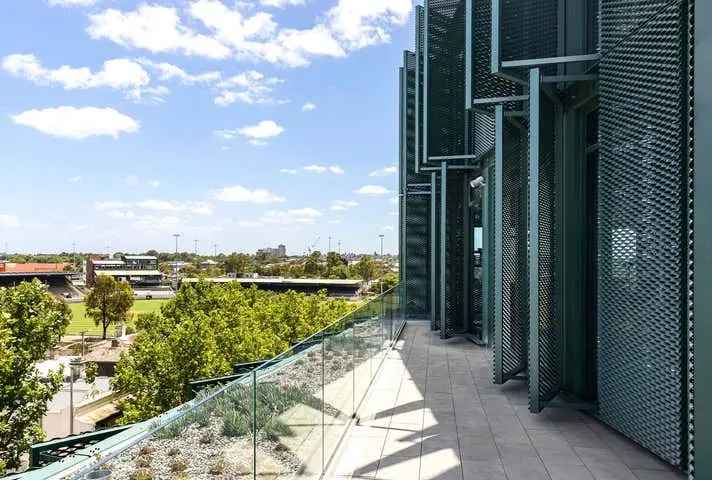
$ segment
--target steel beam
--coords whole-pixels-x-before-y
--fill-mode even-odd
[[[576,55],[557,57],[518,60],[504,61],[501,62],[502,69],[503,68],[533,67],[556,64],[575,63],[580,62],[599,61],[601,57],[597,52],[596,54]]]
[[[439,240],[437,236],[437,194],[436,190],[437,184],[437,174],[433,171],[431,174],[431,195],[430,216],[431,220],[430,231],[430,252],[431,256],[430,261],[430,293],[431,299],[430,303],[431,313],[431,324],[435,325],[435,318],[437,295],[437,270],[436,266],[438,261],[437,248]]]
[[[439,259],[440,265],[439,269],[440,293],[440,320],[441,338],[446,331],[446,322],[447,318],[446,305],[446,295],[447,277],[446,273],[447,245],[447,170],[446,164],[442,164],[441,173],[440,196],[440,243],[439,248],[440,252]]]
[[[480,98],[472,100],[472,105],[477,105],[498,104],[508,102],[525,101],[529,100],[529,95],[518,95],[516,96],[500,97]]]

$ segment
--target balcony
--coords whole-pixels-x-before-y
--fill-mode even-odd
[[[195,400],[162,415],[118,433],[45,468],[27,474],[24,479],[99,478],[146,480],[159,478],[304,479],[443,480],[530,479],[669,480],[685,478],[665,464],[587,415],[574,410],[549,408],[537,416],[528,412],[526,382],[511,381],[501,387],[491,384],[491,351],[458,337],[444,342],[423,321],[403,321],[401,291],[398,286],[232,383],[201,392]]]
[[[342,479],[415,480],[681,480],[685,476],[588,415],[572,410],[550,408],[537,415],[528,412],[526,382],[512,382],[499,386],[492,384],[491,351],[460,338],[444,341],[424,323],[409,321],[394,350],[390,352],[359,413],[360,423],[351,428],[335,458],[328,478]]]

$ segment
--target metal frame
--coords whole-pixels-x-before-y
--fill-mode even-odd
[[[539,242],[539,170],[540,110],[541,74],[539,68],[530,70],[530,104],[529,127],[529,243],[530,247],[529,260],[529,325],[530,329],[529,356],[529,401],[531,413],[539,413],[541,409],[539,390]]]
[[[496,105],[495,110],[495,216],[494,222],[495,230],[495,243],[494,247],[495,263],[495,287],[494,315],[495,319],[494,340],[494,384],[500,384],[504,383],[503,366],[503,355],[502,351],[503,345],[502,330],[503,326],[502,297],[503,255],[502,227],[503,183],[503,143],[504,109],[503,105]]]
[[[440,296],[439,300],[440,304],[440,325],[441,337],[446,334],[447,311],[447,305],[446,301],[447,297],[446,287],[447,275],[446,267],[447,253],[447,220],[448,216],[447,211],[447,166],[443,163],[441,167],[440,188],[440,212],[439,217],[440,223],[439,254],[439,280]]]
[[[438,263],[438,250],[437,225],[437,197],[436,193],[437,183],[437,174],[433,171],[431,174],[431,210],[430,214],[431,220],[431,233],[430,257],[431,267],[430,271],[431,277],[430,288],[431,302],[430,300],[431,312],[431,325],[434,330],[436,325],[437,285],[438,273],[435,267]]]

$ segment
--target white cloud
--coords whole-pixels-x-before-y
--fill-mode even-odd
[[[389,166],[373,171],[368,175],[371,177],[383,177],[392,175],[396,173],[397,173],[397,168],[394,164],[393,166]]]
[[[360,204],[354,201],[350,201],[336,200],[331,204],[330,210],[335,211],[345,211],[352,208],[356,207]]]
[[[267,224],[289,225],[298,224],[314,224],[318,218],[323,216],[322,212],[312,208],[304,208],[300,209],[291,209],[282,211],[270,210],[262,217],[261,222]]]
[[[260,5],[278,8],[283,8],[286,6],[291,6],[304,5],[306,0],[260,0]]]
[[[123,133],[133,133],[139,131],[140,125],[136,120],[111,108],[103,108],[89,107],[77,108],[68,106],[40,110],[32,109],[10,117],[17,124],[33,128],[43,133],[57,137],[73,139],[83,139],[93,136],[110,136],[116,138]]]
[[[15,76],[24,78],[38,84],[58,84],[67,90],[86,89],[102,87],[107,87],[122,90],[144,87],[150,83],[150,76],[143,67],[138,63],[128,59],[114,59],[104,62],[102,69],[97,72],[92,72],[88,67],[73,67],[64,65],[56,69],[46,69],[35,56],[30,54],[12,54],[3,58],[2,68],[6,71]]]
[[[291,175],[295,175],[299,172],[295,169],[289,169],[283,168],[285,169],[280,169],[280,173]]]
[[[334,7],[320,15],[318,21],[307,28],[300,29],[281,27],[271,13],[260,11],[245,12],[256,2],[236,2],[232,8],[219,0],[193,0],[185,10],[190,19],[199,21],[209,34],[200,33],[194,29],[192,22],[182,20],[176,8],[144,4],[132,11],[123,12],[113,8],[90,16],[90,25],[87,30],[94,39],[108,39],[124,47],[145,49],[155,53],[178,53],[223,59],[233,56],[241,60],[255,60],[292,67],[306,66],[316,57],[345,57],[352,51],[376,44],[389,42],[391,29],[406,24],[412,9],[412,0],[339,0]],[[303,4],[305,0],[260,0],[261,6],[280,7]]]
[[[310,102],[306,102],[302,107],[302,111],[307,112],[315,110],[317,107],[314,103]]]
[[[216,59],[224,59],[230,56],[230,49],[214,38],[197,33],[183,24],[175,8],[156,5],[141,4],[135,11],[124,12],[114,9],[108,9],[100,13],[89,15],[90,24],[86,31],[93,39],[107,39],[127,48],[138,48],[145,49],[154,53],[182,53],[188,55],[196,55]]]
[[[372,185],[366,185],[354,191],[354,193],[362,195],[371,196],[381,196],[390,193],[388,189],[382,186]]]
[[[215,194],[215,199],[225,202],[261,204],[283,203],[286,199],[271,192],[265,189],[259,189],[251,190],[242,186],[238,185],[237,186],[227,187],[223,188]]]
[[[412,8],[413,0],[339,0],[338,4],[327,13],[327,21],[330,28],[346,48],[354,50],[377,44],[390,42],[390,37],[389,29],[394,26],[402,26],[408,21]]]
[[[158,72],[162,81],[177,80],[186,85],[203,84],[208,84],[220,81],[223,75],[218,71],[211,71],[198,74],[190,74],[178,66],[165,62],[154,62],[148,59],[142,59],[138,61],[143,65],[152,68]]]
[[[48,0],[49,6],[61,6],[65,7],[78,6],[91,6],[98,2],[95,0]]]
[[[305,166],[304,165],[303,170],[310,172],[319,174],[326,173],[327,171],[336,175],[343,175],[345,172],[340,166],[336,165],[327,166],[315,164],[311,165]]]
[[[231,135],[237,134],[247,138],[252,143],[256,145],[264,145],[266,140],[277,137],[283,133],[285,129],[274,121],[270,120],[264,120],[255,125],[247,126],[238,129]]]
[[[103,211],[108,212],[107,215],[117,218],[133,218],[137,216],[134,212],[138,211],[157,212],[179,214],[186,214],[204,216],[209,216],[213,214],[214,209],[212,205],[206,202],[199,202],[189,201],[185,202],[177,201],[150,199],[136,202],[126,202],[114,201],[96,202],[94,206],[97,211]]]
[[[7,228],[16,228],[20,226],[19,218],[15,215],[5,214],[0,214],[0,227]]]
[[[218,83],[217,86],[221,91],[218,97],[215,98],[215,104],[222,106],[227,106],[238,101],[247,104],[270,104],[285,103],[285,101],[275,100],[272,96],[275,85],[283,83],[283,80],[273,77],[267,77],[263,74],[254,70],[250,70],[224,80]]]

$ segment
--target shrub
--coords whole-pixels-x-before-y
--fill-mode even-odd
[[[221,458],[213,464],[210,467],[208,471],[211,475],[222,475],[225,471],[225,463],[224,459]]]
[[[181,459],[174,459],[169,465],[171,472],[175,473],[180,472],[184,472],[188,467],[188,463]]]
[[[135,471],[130,475],[129,480],[153,480],[153,477],[149,469],[142,468]]]
[[[167,452],[167,454],[169,457],[173,457],[178,455],[180,454],[180,450],[178,448],[174,447]]]

